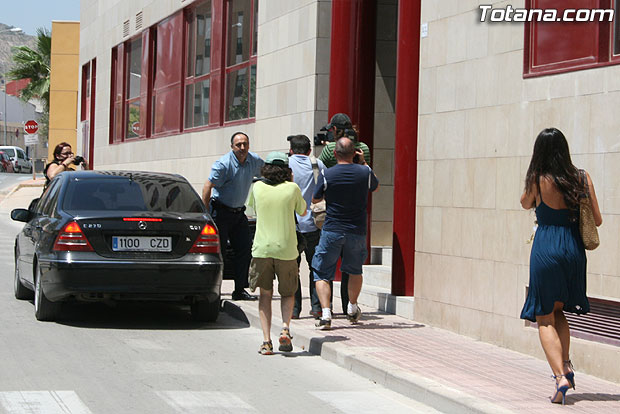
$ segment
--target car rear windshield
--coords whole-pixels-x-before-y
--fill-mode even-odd
[[[63,207],[64,211],[143,211],[189,213],[202,213],[206,211],[201,200],[191,186],[186,182],[176,180],[154,179],[135,176],[131,178],[98,178],[74,179],[70,181],[64,198]]]
[[[15,157],[15,150],[11,148],[2,148],[1,150],[6,153],[9,157]]]

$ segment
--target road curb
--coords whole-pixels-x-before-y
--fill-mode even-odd
[[[43,182],[38,182],[20,183],[18,184],[14,187],[6,194],[5,198],[9,197],[20,189],[22,188],[37,187],[42,187],[45,185],[45,181],[41,181]]]
[[[506,414],[514,412],[497,405],[473,396],[430,379],[410,372],[380,360],[339,343],[346,338],[341,336],[314,336],[312,331],[305,328],[299,328],[292,326],[293,343],[296,347],[323,358],[389,389],[434,408],[444,413],[493,414]],[[250,306],[244,308],[228,300],[223,300],[222,305],[222,310],[232,317],[246,323],[255,328],[261,329],[260,319],[256,310]],[[272,336],[279,336],[279,326],[272,324]]]
[[[42,188],[45,184],[45,180],[29,180],[29,182],[22,182],[17,184],[5,193],[2,191],[0,191],[0,204],[4,203],[7,200],[13,196],[18,191],[23,188],[35,188],[39,187]]]

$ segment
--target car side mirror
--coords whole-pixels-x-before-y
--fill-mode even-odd
[[[29,210],[23,209],[15,209],[11,211],[11,217],[13,221],[27,222],[31,220],[32,214]]]

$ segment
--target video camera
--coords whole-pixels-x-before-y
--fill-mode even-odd
[[[320,131],[314,136],[314,146],[320,145],[324,145],[328,142],[335,142],[336,138],[333,133],[333,130],[327,130],[326,127],[322,127]],[[350,128],[344,128],[343,137],[347,137],[355,142],[358,138],[357,133],[354,129]]]
[[[85,159],[81,156],[75,156],[73,161],[72,163],[77,166],[85,163]]]

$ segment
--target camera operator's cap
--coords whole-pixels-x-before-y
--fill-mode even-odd
[[[351,128],[352,124],[351,120],[347,114],[343,113],[338,113],[333,115],[329,123],[323,127],[324,130],[328,130],[335,126],[338,129],[342,129]]]
[[[281,165],[288,166],[288,156],[282,152],[274,151],[270,153],[269,153],[265,160],[266,165],[267,164],[276,165]]]

